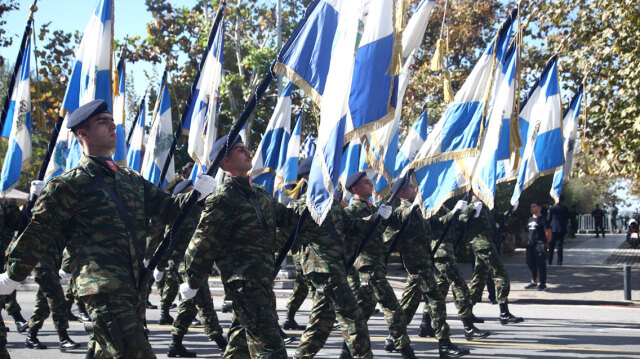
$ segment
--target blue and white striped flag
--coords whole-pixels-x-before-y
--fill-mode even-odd
[[[414,122],[397,154],[394,173],[394,180],[396,180],[405,173],[408,167],[415,157],[415,156],[426,140],[428,133],[428,125],[427,110],[425,106],[419,118]]]
[[[132,131],[128,148],[126,163],[127,167],[141,173],[141,157],[144,138],[144,127],[146,120],[146,94],[144,95],[139,105],[139,113],[130,131]]]
[[[189,131],[188,152],[195,162],[206,168],[210,163],[210,152],[217,138],[217,125],[220,87],[222,80],[222,68],[224,44],[224,22],[216,29],[211,29],[215,32],[211,46],[204,56],[206,56],[191,102],[188,113],[183,121],[183,128]]]
[[[578,120],[583,100],[584,94],[583,84],[581,84],[571,100],[569,105],[564,114],[562,123],[563,139],[564,166],[560,167],[555,171],[550,194],[557,203],[562,192],[562,183],[567,180],[572,169],[574,153],[576,143]]]
[[[362,160],[366,161],[364,154],[362,150],[362,145],[359,139],[356,138],[351,140],[348,144],[343,152],[341,159],[341,169],[339,179],[339,181],[344,189],[346,181],[350,175],[356,172],[360,169]]]
[[[315,154],[316,148],[315,139],[312,133],[309,133],[305,138],[300,149],[300,157],[303,158],[313,157]]]
[[[514,10],[503,24],[476,64],[470,75],[447,108],[440,121],[436,124],[410,166],[415,170],[414,174],[419,188],[417,199],[420,203],[426,218],[439,210],[440,206],[448,199],[465,192],[470,188],[469,178],[473,176],[475,165],[469,168],[463,159],[477,156],[478,150],[482,136],[487,114],[491,113],[491,107],[495,98],[494,73],[501,70],[510,40],[514,31],[517,12]]]
[[[300,111],[289,140],[286,151],[284,164],[279,168],[278,168],[274,186],[275,196],[281,203],[285,203],[287,197],[283,190],[285,189],[289,189],[296,184],[299,161],[300,149],[300,140],[302,116],[302,112]]]
[[[520,112],[520,117],[528,123],[527,136],[527,142],[522,156],[517,180],[511,200],[512,205],[517,203],[522,192],[539,177],[553,172],[558,167],[563,166],[562,109],[559,87],[557,64],[557,56],[553,56],[546,65],[537,84],[533,87]]]
[[[291,91],[294,84],[290,82],[285,88],[279,97],[271,118],[268,123],[261,141],[257,149],[253,158],[253,166],[249,174],[254,183],[261,185],[266,188],[268,192],[275,196],[275,185],[276,179],[279,175],[278,170],[283,168],[285,163],[290,135],[291,121]]]
[[[159,183],[161,174],[165,164],[173,138],[173,133],[170,96],[166,69],[162,79],[158,98],[154,109],[149,137],[145,147],[145,152],[142,164],[142,174],[144,178],[163,189],[173,183],[176,180],[174,160],[172,155],[166,175],[162,184]]]
[[[113,40],[112,26],[113,22],[113,0],[98,0],[94,11],[85,30],[81,41],[76,53],[76,59],[62,105],[63,109],[70,113],[74,111],[80,106],[96,99],[102,99],[106,101],[111,111],[112,98],[111,67]],[[76,167],[82,154],[82,150],[75,137],[66,127],[66,118],[58,137],[55,149],[45,175],[46,181],[68,169]]]
[[[18,57],[20,62],[16,63],[17,69],[15,81],[13,88],[8,94],[10,97],[3,128],[3,137],[8,137],[8,146],[4,161],[0,178],[0,192],[5,193],[16,185],[18,181],[23,167],[29,164],[32,156],[31,127],[32,129],[31,112],[30,81],[30,56],[31,48],[30,31],[25,38],[26,42],[22,50],[21,56]]]
[[[124,58],[120,58],[117,67],[117,77],[114,79],[115,91],[113,99],[113,115],[116,128],[117,144],[114,153],[112,157],[114,162],[118,163],[120,165],[125,165],[127,152],[126,145],[126,139],[124,131],[126,118],[125,113],[126,104],[125,81],[125,77],[126,75]]]

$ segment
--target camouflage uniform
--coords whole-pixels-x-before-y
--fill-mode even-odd
[[[307,220],[300,230],[298,239],[300,246],[298,253],[301,259],[302,271],[309,284],[315,289],[313,297],[313,306],[307,326],[302,336],[295,355],[296,358],[310,358],[315,356],[325,343],[331,331],[337,315],[345,342],[354,358],[372,358],[370,339],[365,317],[347,283],[345,265],[346,261],[345,254],[350,252],[345,247],[344,240],[348,238],[361,238],[368,227],[369,223],[347,213],[340,205],[338,201],[334,201],[329,213],[321,226],[311,219]],[[306,207],[306,195],[290,204],[295,211],[301,214]],[[355,248],[354,243],[345,243],[351,247]],[[354,233],[346,233],[347,229]]]
[[[10,246],[8,258],[8,272],[11,279],[22,281],[35,266],[46,249],[57,237],[69,238],[67,245],[75,263],[75,270],[77,294],[86,305],[94,327],[94,335],[101,349],[96,351],[96,358],[122,355],[127,358],[153,358],[154,354],[142,328],[145,288],[138,288],[141,272],[136,247],[143,245],[144,237],[132,238],[119,214],[116,205],[107,193],[95,183],[90,176],[99,175],[114,189],[125,206],[138,235],[146,232],[147,217],[158,216],[165,223],[171,222],[188,196],[169,196],[129,168],[117,167],[115,171],[106,164],[107,159],[83,155],[78,167],[50,180],[36,202],[31,223],[18,239]],[[118,325],[109,330],[104,323],[112,320]],[[123,342],[119,350],[115,347],[119,344],[119,338]]]
[[[403,222],[412,214],[411,219],[402,237],[397,243],[397,247],[401,254],[404,266],[408,274],[406,286],[400,304],[408,322],[410,322],[424,296],[427,300],[425,307],[431,317],[436,332],[435,335],[438,340],[450,337],[450,329],[446,321],[446,310],[444,297],[437,286],[434,275],[429,244],[429,237],[431,233],[429,224],[418,211],[412,211],[412,202],[403,199],[387,221],[387,227],[384,235],[386,243],[390,243],[402,226]]]
[[[286,305],[286,308],[294,313],[298,311],[309,293],[309,287],[304,278],[302,271],[301,259],[299,253],[300,243],[297,239],[291,250],[292,258],[296,272],[294,286]],[[282,241],[287,241],[289,233],[285,233],[284,231],[279,231],[278,235]]]
[[[360,281],[360,286],[355,293],[359,305],[363,310],[365,316],[368,320],[375,310],[376,303],[380,303],[387,324],[396,349],[403,348],[411,342],[406,332],[407,322],[402,307],[400,306],[393,290],[386,278],[386,248],[382,239],[382,225],[377,231],[369,240],[357,258],[354,267],[358,273]],[[351,205],[344,210],[355,217],[363,218],[375,214],[377,207],[362,199],[354,198]],[[362,241],[362,235],[355,238]]]
[[[0,268],[4,268],[5,258],[5,250],[11,241],[15,232],[20,224],[20,211],[17,206],[8,206],[0,203],[0,236],[2,248],[0,248],[2,251],[0,257]],[[10,315],[17,312],[19,313],[21,309],[16,300],[15,301],[16,295],[15,291],[11,295],[5,296],[0,296],[0,308],[4,307]],[[6,328],[2,317],[0,314],[0,358],[9,358],[9,354],[6,348],[7,341]]]
[[[217,190],[207,197],[200,221],[185,255],[186,280],[191,288],[201,288],[207,279],[214,261],[220,270],[222,282],[233,300],[233,315],[228,337],[229,343],[223,357],[227,358],[243,356],[281,358],[287,358],[285,346],[278,329],[275,296],[273,290],[273,283],[275,275],[275,257],[273,253],[277,252],[276,227],[289,227],[296,222],[292,212],[283,205],[274,201],[270,194],[260,186],[252,186],[247,177],[229,176]],[[252,199],[262,214],[264,223],[253,206],[248,198]]]

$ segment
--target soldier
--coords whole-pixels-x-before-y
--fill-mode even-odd
[[[496,289],[497,299],[500,310],[500,321],[503,325],[522,322],[524,319],[511,314],[508,308],[508,296],[510,289],[510,283],[508,274],[496,249],[493,239],[495,226],[490,212],[475,195],[472,196],[474,203],[469,204],[466,209],[461,212],[460,217],[461,222],[465,223],[465,228],[468,232],[464,234],[467,238],[471,238],[470,243],[475,255],[475,259],[474,272],[470,286],[471,298],[472,306],[480,301],[490,270]]]
[[[219,269],[223,284],[233,302],[233,315],[228,337],[229,342],[223,357],[228,358],[239,356],[287,358],[285,346],[279,330],[273,283],[275,276],[275,257],[273,253],[279,250],[276,240],[276,227],[288,227],[295,223],[296,219],[291,210],[274,200],[263,187],[252,185],[248,172],[252,167],[250,153],[238,135],[234,142],[230,141],[227,152],[219,167],[227,174],[224,184],[220,185],[213,194],[207,197],[199,224],[185,254],[186,282],[180,285],[180,292],[183,298],[189,299],[194,297],[207,279],[214,261]],[[223,151],[229,136],[224,136],[215,142],[211,154],[212,159]]]
[[[222,353],[224,353],[227,343],[215,312],[208,281],[205,281],[194,298],[181,300],[178,309],[177,317],[173,321],[172,340],[169,346],[167,356],[172,357],[176,356],[185,357],[196,357],[196,353],[188,351],[181,343],[198,311],[203,322],[205,332],[210,340],[216,342]],[[154,275],[156,280],[160,281],[165,273],[173,272],[176,280],[178,280],[178,275],[185,276],[184,259],[186,249],[198,224],[201,212],[200,205],[197,205],[185,220],[173,240],[171,246],[164,257],[158,264],[158,268],[168,268],[163,271],[155,270]],[[173,194],[188,193],[194,189],[191,180],[181,182],[174,187]],[[163,302],[162,309],[167,308]],[[171,227],[167,227],[167,232]]]
[[[141,249],[143,238],[135,235],[145,233],[147,218],[156,216],[167,224],[179,213],[180,207],[187,199],[187,195],[170,196],[143,178],[131,169],[120,167],[109,158],[117,140],[113,118],[105,101],[95,100],[78,108],[67,118],[67,126],[75,135],[82,146],[84,153],[78,166],[52,179],[45,186],[43,181],[33,181],[31,193],[37,195],[42,192],[35,204],[30,224],[18,239],[8,249],[8,271],[0,275],[0,294],[8,294],[25,278],[38,262],[48,246],[58,237],[68,238],[67,246],[74,259],[77,294],[87,307],[93,324],[93,334],[98,344],[95,357],[155,358],[142,324],[146,288],[140,286],[140,280],[144,272]],[[195,184],[196,190],[206,196],[212,189],[215,181],[209,176],[202,176]]]
[[[376,303],[380,303],[383,312],[389,329],[390,337],[385,344],[388,351],[395,349],[401,352],[404,358],[416,358],[410,344],[410,340],[406,332],[407,322],[405,315],[386,277],[386,249],[382,239],[383,230],[380,226],[369,240],[357,258],[354,267],[357,271],[360,281],[360,288],[357,289],[356,296],[359,305],[362,309],[367,321],[375,310]],[[371,204],[369,200],[373,191],[373,184],[365,171],[358,171],[349,176],[344,187],[354,195],[352,204],[344,210],[353,216],[361,218],[373,215],[377,210],[376,206]]]
[[[434,335],[439,342],[439,358],[452,358],[464,356],[469,354],[469,350],[458,347],[450,341],[450,329],[446,321],[445,295],[438,287],[433,274],[432,257],[428,239],[431,231],[428,223],[413,204],[416,194],[415,186],[409,182],[402,188],[402,181],[397,181],[392,188],[392,191],[397,192],[401,202],[387,222],[387,228],[385,232],[386,242],[390,245],[395,240],[401,255],[404,266],[408,273],[407,282],[400,304],[408,321],[412,319],[423,297],[427,300],[425,306],[430,313],[429,322],[433,321],[435,327]],[[465,336],[469,339],[485,338],[489,333],[480,333],[469,321],[465,321]],[[405,226],[402,237],[396,238],[400,229]]]

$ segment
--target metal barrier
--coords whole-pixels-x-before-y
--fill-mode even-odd
[[[595,225],[594,220],[591,214],[583,214],[578,216],[578,233],[586,233],[595,232]],[[604,230],[607,232],[611,232],[611,228],[610,217],[609,215],[605,215],[604,222]],[[620,228],[620,222],[618,219],[618,228]]]

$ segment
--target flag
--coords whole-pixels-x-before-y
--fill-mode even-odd
[[[361,158],[366,162],[365,156],[361,157],[362,147],[362,145],[359,139],[355,138],[350,141],[347,145],[345,149],[342,154],[341,161],[341,168],[339,178],[339,182],[342,186],[342,188],[345,188],[345,184],[349,176],[354,173],[358,171],[360,167]]]
[[[271,118],[268,123],[261,141],[254,155],[252,165],[252,170],[248,173],[254,183],[261,185],[266,188],[269,193],[275,196],[275,185],[276,179],[279,175],[278,170],[283,167],[286,159],[288,142],[290,137],[291,117],[291,91],[294,84],[290,82],[285,88],[279,97]],[[279,182],[283,182],[281,177]]]
[[[111,67],[113,36],[112,26],[113,22],[113,0],[98,0],[94,11],[85,30],[81,41],[76,53],[76,60],[71,74],[62,105],[67,114],[73,112],[80,106],[96,99],[102,99],[106,101],[111,111],[112,107]],[[45,175],[46,181],[68,169],[76,167],[82,154],[82,150],[74,135],[66,128],[66,118],[60,131],[53,154]]]
[[[300,139],[302,116],[302,112],[300,111],[287,145],[284,162],[281,167],[276,170],[277,174],[274,185],[275,196],[281,203],[285,202],[286,197],[283,189],[289,189],[296,184],[299,161],[300,149]]]
[[[305,138],[302,145],[300,149],[300,154],[301,158],[305,158],[312,157],[315,155],[316,146],[315,141],[313,134],[309,133]]]
[[[419,118],[414,122],[397,154],[395,163],[394,176],[394,180],[396,180],[405,173],[409,165],[414,159],[416,154],[426,140],[428,132],[428,126],[427,111],[425,106]]]
[[[557,67],[557,56],[553,56],[546,65],[537,84],[533,87],[520,112],[520,117],[528,124],[527,128],[526,143],[522,157],[517,180],[511,200],[512,205],[516,204],[523,190],[533,183],[537,178],[553,172],[558,167],[562,166],[563,162],[562,116]]]
[[[121,165],[125,165],[126,161],[126,155],[127,151],[126,146],[126,140],[124,131],[125,121],[126,96],[125,91],[125,77],[126,75],[124,58],[120,58],[117,67],[117,75],[114,81],[115,89],[113,99],[113,115],[116,126],[117,144],[114,153],[112,157],[115,162]]]
[[[31,129],[32,125],[31,118],[30,75],[30,54],[31,50],[30,29],[30,25],[28,25],[18,58],[16,65],[15,80],[13,88],[7,93],[8,105],[6,109],[6,117],[4,118],[3,137],[8,137],[8,146],[1,172],[0,179],[0,192],[5,193],[16,185],[19,179],[22,169],[29,163],[32,156]],[[9,136],[4,136],[5,130]]]
[[[171,105],[167,75],[167,71],[165,70],[161,83],[159,94],[152,117],[152,123],[145,149],[144,157],[142,163],[142,176],[149,181],[163,189],[174,182],[176,178],[175,172],[174,159],[171,157],[167,173],[162,184],[159,183],[161,174],[166,162],[172,140],[173,134],[171,111]]]
[[[562,191],[562,183],[567,180],[572,169],[574,152],[576,140],[578,120],[584,95],[583,83],[581,84],[571,100],[569,105],[564,114],[562,122],[563,140],[564,166],[557,168],[555,172],[550,193],[556,202],[558,201]]]
[[[440,120],[434,127],[409,167],[414,169],[414,175],[419,189],[417,198],[426,218],[435,213],[446,200],[467,191],[470,187],[469,179],[473,176],[476,161],[470,168],[463,159],[476,156],[486,124],[486,115],[490,114],[496,90],[494,74],[502,70],[501,65],[504,61],[509,43],[516,26],[515,22],[517,11],[513,10],[481,56],[466,81],[456,95],[454,101],[448,105]]]
[[[205,168],[210,164],[210,153],[217,136],[217,124],[220,86],[222,81],[222,70],[224,39],[224,23],[217,27],[212,29],[210,44],[205,54],[205,58],[197,84],[191,100],[188,113],[183,120],[183,128],[189,131],[188,150],[189,155],[199,164]]]
[[[127,167],[141,173],[141,158],[144,136],[144,128],[146,117],[146,94],[144,95],[139,105],[139,113],[130,131],[132,131],[128,148],[126,163]]]

